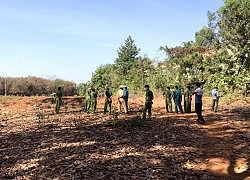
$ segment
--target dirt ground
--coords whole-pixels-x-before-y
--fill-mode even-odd
[[[83,98],[64,97],[60,115],[54,114],[54,105],[50,98],[42,97],[5,98],[1,96],[0,101],[1,117],[0,140],[0,179],[131,179],[174,179],[209,180],[217,179],[246,180],[250,178],[250,99],[235,101],[220,101],[220,112],[215,113],[211,111],[211,98],[204,98],[204,116],[206,123],[201,125],[196,123],[196,114],[177,114],[165,112],[164,101],[161,97],[156,98],[153,107],[153,121],[141,121],[143,102],[143,98],[130,98],[130,113],[127,115],[114,112],[112,116],[102,114],[103,104],[103,99],[98,100],[97,114],[85,114],[84,109],[84,102]]]

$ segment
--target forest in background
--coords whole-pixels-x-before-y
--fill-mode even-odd
[[[83,94],[87,87],[94,87],[102,93],[107,86],[115,90],[121,85],[127,85],[132,93],[138,92],[142,92],[144,84],[150,84],[153,90],[157,92],[161,92],[165,90],[168,85],[173,88],[176,84],[183,88],[188,84],[192,85],[198,81],[202,83],[205,92],[210,92],[211,89],[217,86],[223,94],[234,94],[245,95],[249,94],[250,72],[250,13],[249,9],[250,5],[250,0],[225,0],[225,4],[216,13],[208,12],[208,25],[195,33],[195,41],[184,42],[181,46],[174,47],[162,46],[158,49],[165,53],[166,57],[163,62],[156,59],[151,59],[146,56],[139,56],[140,50],[136,45],[131,36],[126,39],[124,44],[117,50],[118,56],[113,64],[101,65],[93,74],[90,82],[79,84],[78,89],[79,93]]]
[[[225,0],[225,4],[216,12],[208,12],[208,25],[195,33],[195,40],[181,43],[183,44],[175,47],[161,46],[158,50],[165,53],[165,61],[160,61],[156,58],[152,59],[145,55],[140,57],[140,49],[136,44],[131,36],[126,39],[124,44],[117,51],[118,55],[113,64],[108,64],[102,65],[94,72],[90,81],[86,83],[81,83],[77,85],[73,82],[66,81],[58,79],[52,80],[37,77],[15,78],[6,78],[0,77],[0,94],[5,94],[5,80],[7,81],[6,86],[7,95],[24,95],[28,96],[39,95],[49,95],[54,92],[57,86],[62,86],[64,90],[64,95],[84,95],[87,88],[94,87],[100,94],[104,92],[106,87],[110,87],[115,92],[120,85],[127,85],[131,93],[142,93],[144,84],[149,84],[154,91],[160,93],[165,90],[168,85],[173,88],[176,84],[184,88],[188,84],[192,85],[198,81],[202,83],[205,92],[210,92],[216,85],[224,95],[229,94],[234,94],[245,95],[249,94],[250,84],[250,13],[249,9],[250,5],[250,0]]]
[[[75,95],[76,93],[76,84],[73,82],[57,79],[54,80],[36,77],[30,76],[29,77],[21,78],[5,77],[7,78],[1,77],[0,78],[0,94],[3,95],[5,94],[5,86],[6,88],[6,94],[8,95],[23,96],[48,96],[55,92],[58,86],[62,86],[64,90],[64,95],[69,96]]]

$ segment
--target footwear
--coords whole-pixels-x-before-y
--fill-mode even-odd
[[[199,120],[198,118],[197,122],[200,124],[202,124],[206,122],[203,120]]]

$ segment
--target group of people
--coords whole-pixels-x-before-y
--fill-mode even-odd
[[[85,94],[86,104],[86,112],[89,113],[95,113],[97,105],[97,99],[98,95],[95,89],[96,88],[91,88],[87,90]],[[118,92],[117,91],[118,104],[118,108],[119,112],[121,112],[123,107],[125,113],[127,114],[128,112],[128,104],[129,94],[128,90],[126,86],[120,86]],[[105,96],[104,111],[104,113],[105,115],[108,111],[110,115],[112,111],[112,104],[113,94],[111,90],[107,87],[104,94]]]
[[[197,121],[200,123],[204,123],[204,119],[202,115],[202,101],[203,91],[199,82],[194,85],[196,86],[194,91],[191,90],[191,86],[187,85],[183,94],[177,85],[175,86],[175,90],[172,92],[169,86],[163,94],[165,98],[166,104],[166,112],[173,113],[172,106],[172,100],[174,101],[175,107],[175,113],[191,113],[191,109],[192,99],[193,95],[195,95],[195,111],[198,117]],[[121,85],[117,93],[118,111],[122,113],[122,107],[126,115],[128,112],[128,108],[129,92],[126,86]],[[85,94],[86,104],[86,113],[95,113],[97,105],[97,99],[98,95],[95,88],[88,88]],[[148,120],[151,121],[152,111],[152,107],[154,98],[154,94],[150,89],[150,85],[145,85],[145,103],[143,111],[143,120],[146,120],[147,113],[148,111]],[[112,104],[113,94],[111,90],[107,87],[104,94],[105,95],[104,112],[105,115],[108,111],[110,115],[112,112]],[[213,103],[212,110],[216,112],[218,111],[218,102],[220,97],[218,92],[218,88],[216,86],[212,91],[212,95]],[[58,115],[60,108],[62,100],[62,88],[58,87],[57,91],[55,94],[56,104],[56,108],[55,110]],[[182,106],[182,99],[184,96],[184,112]]]
[[[163,94],[166,100],[166,111],[169,112],[173,112],[172,109],[172,99],[173,99],[175,106],[175,113],[179,113],[177,112],[184,113],[191,113],[191,109],[192,99],[193,95],[195,95],[195,111],[198,117],[197,121],[200,123],[204,123],[204,119],[202,115],[202,101],[203,91],[200,83],[196,83],[196,88],[194,92],[192,92],[191,87],[190,85],[187,85],[182,97],[182,93],[178,86],[175,86],[175,89],[172,93],[169,86],[167,89]],[[218,105],[220,96],[221,97],[218,92],[218,88],[216,86],[211,92],[213,103],[212,107],[212,111],[217,112],[218,110]],[[182,98],[184,95],[184,110],[183,112],[182,105]]]
[[[194,92],[192,92],[191,87],[190,85],[187,85],[186,88],[182,96],[182,93],[178,86],[175,86],[175,89],[172,93],[169,86],[168,88],[167,86],[167,91],[163,93],[164,98],[165,96],[166,102],[166,111],[172,113],[172,99],[173,99],[175,106],[175,113],[179,113],[177,112],[184,113],[191,113],[191,110],[192,96],[195,95],[195,111],[198,117],[197,121],[200,123],[204,123],[204,119],[202,115],[202,101],[203,91],[200,83],[196,83],[196,88]],[[182,100],[184,94],[184,112],[182,106]]]

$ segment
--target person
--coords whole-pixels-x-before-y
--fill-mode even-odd
[[[109,114],[111,114],[112,102],[112,93],[109,88],[106,88],[105,95],[105,101],[104,110],[104,114],[108,113],[107,112],[107,108],[109,107]]]
[[[56,96],[56,106],[55,110],[56,114],[59,114],[60,108],[61,106],[63,93],[62,92],[62,87],[60,86],[58,86],[55,96]]]
[[[88,88],[85,94],[86,104],[86,111],[88,114],[91,106],[91,88]]]
[[[94,114],[96,110],[97,104],[97,94],[94,87],[93,89],[92,87],[91,92],[91,99],[92,113]]]
[[[145,100],[145,104],[143,112],[143,120],[146,120],[146,114],[148,110],[148,120],[151,121],[152,110],[152,106],[154,98],[153,92],[149,89],[150,87],[149,85],[145,85],[146,96]]]
[[[167,89],[165,93],[163,95],[165,96],[166,104],[166,111],[168,112],[172,112],[170,113],[174,112],[172,110],[172,94],[170,88],[171,87],[167,87]]]
[[[174,98],[173,96],[174,100],[175,106],[175,113],[179,113],[178,112],[179,109],[180,113],[183,113],[183,111],[181,103],[182,99],[182,95],[181,91],[180,91],[178,86],[175,86],[175,90],[173,94]]]
[[[121,107],[125,108],[124,109],[124,112],[127,113],[126,108],[124,105],[125,105],[124,98],[124,90],[123,92],[124,87],[122,84],[119,88],[118,93],[117,91],[118,105],[118,109],[120,113],[121,111]]]
[[[219,96],[218,89],[218,87],[216,87],[212,90],[211,94],[212,94],[213,105],[212,103],[212,111],[217,112],[218,111],[218,107],[219,99],[221,96]]]
[[[192,94],[190,85],[188,85],[187,84],[186,89],[184,92],[184,109],[185,113],[191,113],[191,108]]]
[[[125,87],[124,85],[124,99],[126,111],[127,114],[128,112],[128,102],[129,96],[129,92],[126,85]]]
[[[192,94],[195,94],[195,111],[198,117],[197,122],[199,123],[203,123],[205,122],[203,117],[202,114],[202,102],[203,90],[201,89],[201,85],[198,81],[195,85],[196,85],[196,89],[194,93]]]

